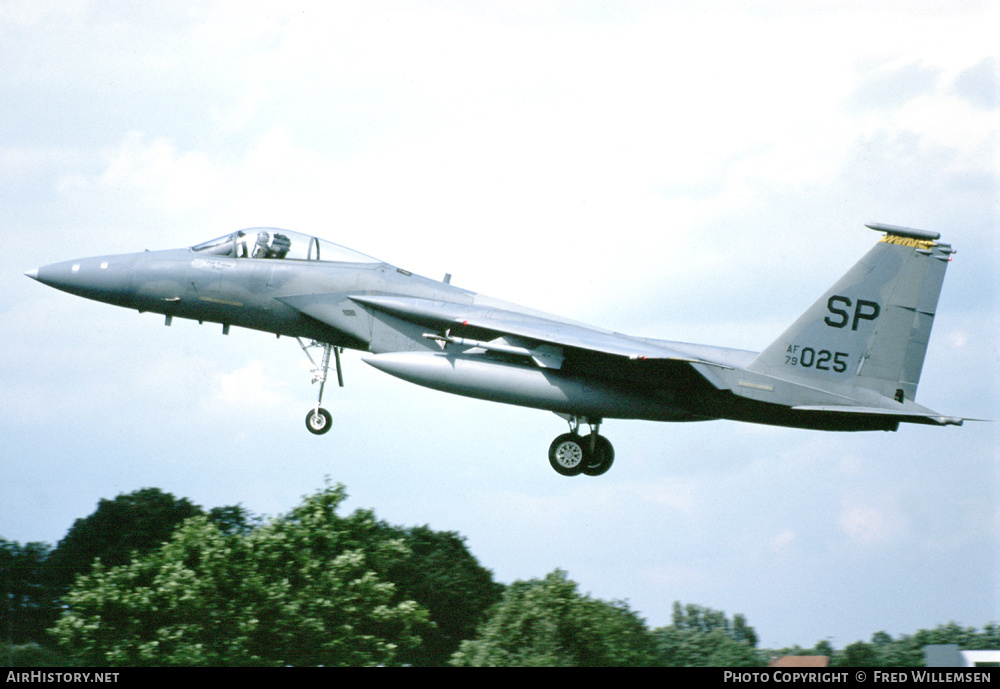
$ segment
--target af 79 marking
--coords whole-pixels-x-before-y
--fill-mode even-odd
[[[333,416],[321,406],[328,368],[333,360],[341,383],[341,350],[361,350],[365,363],[408,382],[459,395],[551,411],[569,421],[570,432],[558,436],[549,447],[549,463],[560,475],[603,475],[615,459],[611,443],[598,433],[604,419],[638,419],[679,422],[724,419],[818,430],[896,430],[900,424],[961,425],[964,419],[941,415],[914,402],[944,274],[954,250],[933,232],[878,224],[868,226],[886,235],[764,351],[756,352],[628,336],[504,302],[440,281],[424,278],[371,257],[315,237],[273,228],[244,229],[189,248],[98,257],[50,265],[25,273],[37,281],[80,296],[166,317],[166,326],[176,317],[219,323],[225,335],[233,325],[295,337],[311,361],[310,348],[322,348],[320,363],[314,362],[313,381],[320,383],[317,401],[306,417],[307,430],[319,436],[333,428]],[[590,426],[590,435],[581,436],[580,426]]]
[[[840,352],[832,353],[828,350],[822,349],[818,351],[811,347],[801,347],[797,345],[790,345],[787,351],[786,364],[793,366],[801,366],[805,368],[815,368],[821,371],[832,371],[838,373],[844,373],[847,369],[847,363],[850,357],[850,353]]]

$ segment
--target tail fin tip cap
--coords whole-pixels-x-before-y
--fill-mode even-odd
[[[870,229],[888,234],[932,241],[940,238],[940,234],[935,232],[880,223],[865,224]]]

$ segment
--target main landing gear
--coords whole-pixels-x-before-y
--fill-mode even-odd
[[[312,383],[320,382],[318,398],[315,407],[308,412],[305,419],[306,428],[313,434],[320,435],[327,433],[332,428],[332,415],[325,409],[320,407],[322,400],[330,360],[331,352],[334,355],[339,386],[344,387],[340,356],[341,349],[327,343],[321,343],[314,341],[308,345],[304,344],[301,338],[297,338],[300,346],[313,365],[312,374]],[[321,363],[318,366],[308,350],[312,347],[321,347],[323,351]]]
[[[573,416],[570,420],[571,431],[557,437],[549,447],[549,463],[557,473],[566,476],[575,476],[582,473],[589,476],[602,475],[610,469],[614,460],[614,452],[612,444],[604,437],[598,434],[600,420],[593,422],[586,420],[591,429],[590,435],[584,436],[579,435],[580,417]]]

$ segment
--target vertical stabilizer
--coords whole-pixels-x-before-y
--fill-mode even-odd
[[[923,364],[945,271],[954,251],[950,245],[938,242],[938,233],[873,223],[867,227],[886,234],[870,251],[776,340],[754,359],[748,369],[777,377],[808,381],[816,387],[859,388],[898,402],[914,399]]]

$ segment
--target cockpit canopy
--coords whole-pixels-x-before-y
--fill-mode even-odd
[[[295,232],[277,228],[249,228],[196,245],[191,249],[196,252],[223,257],[359,263],[380,263],[377,259],[325,240]]]

